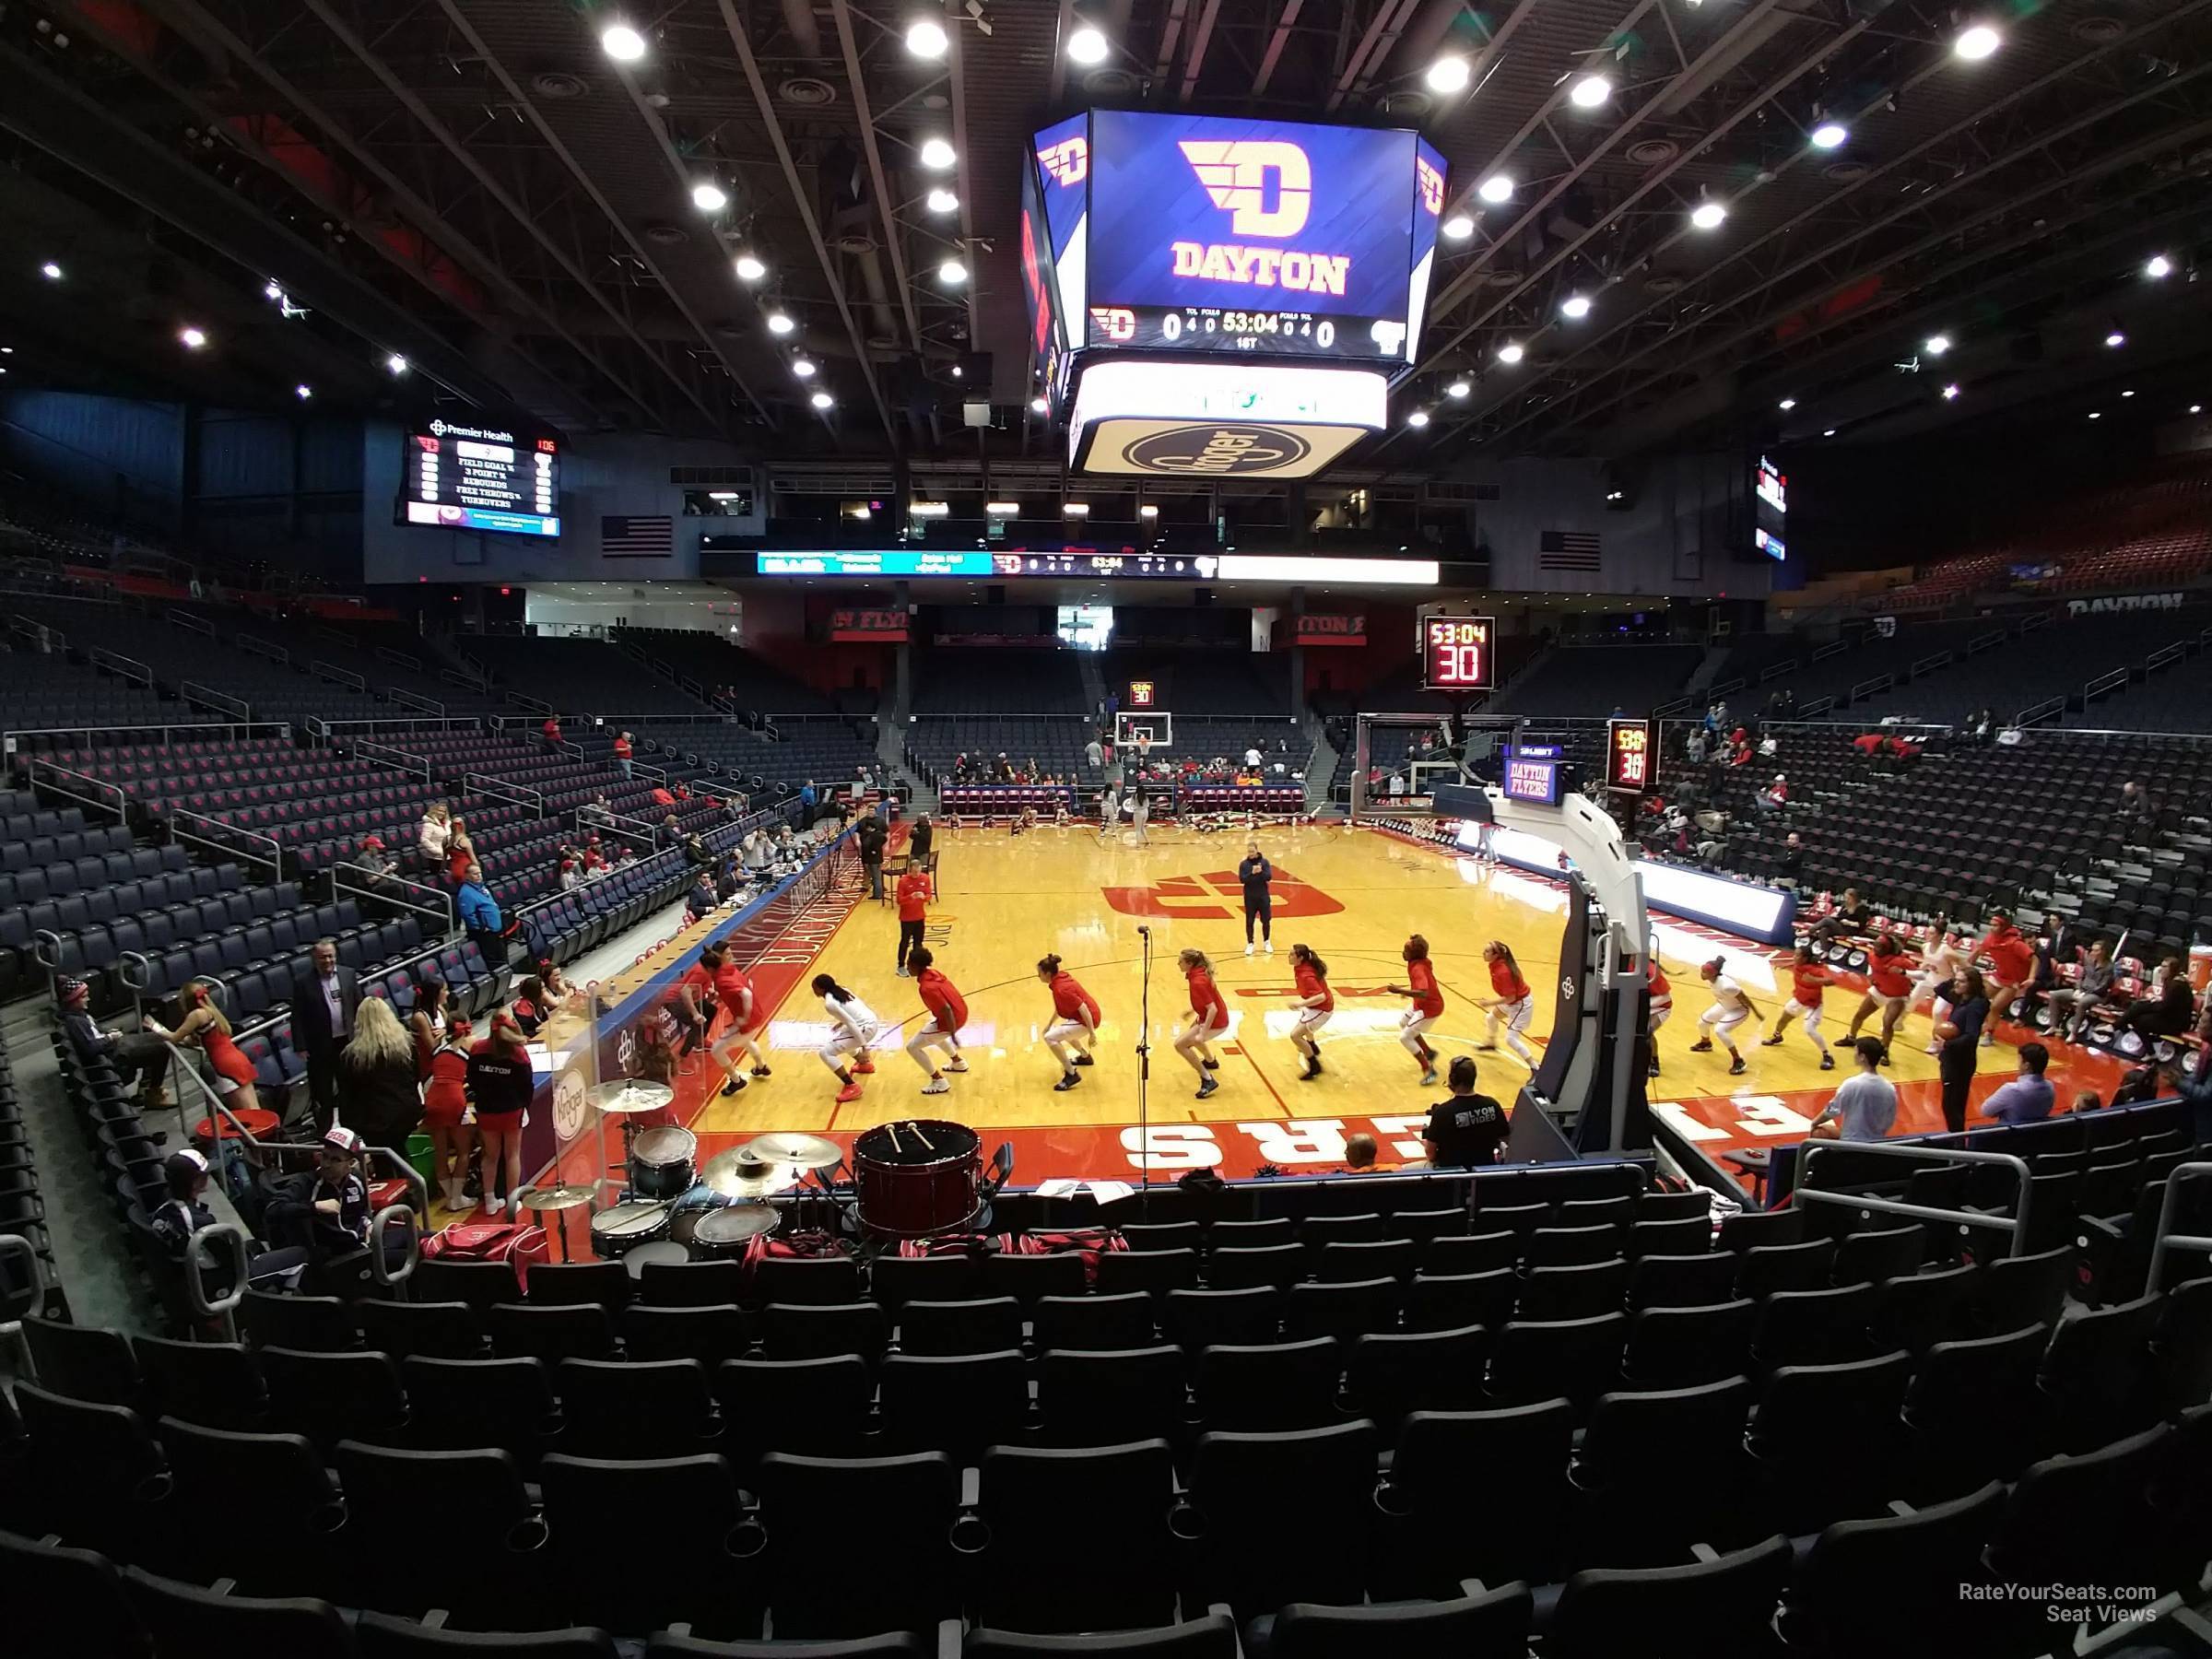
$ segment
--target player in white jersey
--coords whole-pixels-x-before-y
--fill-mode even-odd
[[[871,1074],[876,1070],[869,1051],[877,1038],[880,1022],[875,1014],[857,995],[839,984],[830,974],[816,974],[810,987],[820,997],[830,1026],[830,1039],[818,1052],[819,1058],[835,1074],[841,1087],[836,1101],[842,1105],[860,1100],[862,1090],[853,1074]]]
[[[1950,1004],[1945,994],[1959,968],[1969,965],[1966,951],[1952,940],[1947,917],[1939,916],[1927,927],[1923,939],[1921,972],[1914,981],[1905,1006],[1910,1010],[1923,995],[1932,993],[1931,1018],[1938,1025],[1947,1018]],[[1941,1042],[1931,1040],[1924,1051],[1932,1055],[1939,1053]]]
[[[1114,785],[1109,782],[1101,795],[1100,812],[1101,844],[1118,831],[1120,813],[1120,799]]]
[[[1747,1068],[1732,1033],[1747,1019],[1765,1018],[1740,986],[1724,971],[1724,958],[1716,957],[1700,967],[1700,975],[1712,991],[1713,1004],[1700,1015],[1700,1038],[1689,1047],[1692,1053],[1711,1052],[1715,1037],[1731,1053],[1730,1076],[1741,1075]]]

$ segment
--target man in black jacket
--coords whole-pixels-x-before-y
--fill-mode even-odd
[[[879,815],[872,812],[864,817],[855,833],[862,863],[869,882],[871,898],[878,902],[883,899],[883,856],[888,833]]]
[[[142,1093],[142,1105],[148,1109],[163,1104],[162,1081],[171,1054],[169,1043],[149,1032],[121,1033],[100,1027],[88,1013],[89,986],[83,979],[62,979],[56,990],[64,1027],[77,1058],[84,1063],[104,1058],[112,1064],[126,1083],[135,1081]]]
[[[327,1134],[338,1103],[338,1056],[351,1034],[361,998],[357,973],[338,962],[335,941],[324,937],[312,946],[310,970],[294,981],[289,1000],[293,1045],[306,1061],[314,1120],[317,1130]]]

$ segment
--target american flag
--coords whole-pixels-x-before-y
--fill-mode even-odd
[[[672,557],[674,550],[674,518],[665,516],[602,516],[602,552],[605,557],[646,559]]]
[[[1600,569],[1601,535],[1594,532],[1551,530],[1540,532],[1536,567],[1540,571],[1594,572]]]

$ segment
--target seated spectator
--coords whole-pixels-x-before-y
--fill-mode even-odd
[[[105,1059],[115,1066],[124,1082],[137,1085],[142,1109],[152,1110],[167,1103],[163,1082],[171,1054],[169,1043],[150,1031],[119,1032],[100,1026],[88,1013],[89,985],[84,979],[72,977],[61,980],[57,988],[64,1030],[80,1063]]]
[[[686,898],[687,912],[693,921],[702,920],[713,912],[718,903],[712,871],[703,865],[698,870],[695,880]]]
[[[1857,1071],[1836,1089],[1828,1105],[1814,1121],[1811,1135],[1818,1138],[1879,1141],[1888,1135],[1895,1123],[1898,1100],[1895,1086],[1878,1073],[1888,1053],[1883,1042],[1876,1037],[1859,1037],[1851,1045]]]
[[[359,844],[355,862],[360,867],[371,886],[382,885],[394,869],[394,863],[385,851],[385,844],[381,838],[372,834],[364,838]]]
[[[281,1185],[264,1214],[266,1230],[278,1244],[305,1248],[317,1258],[350,1253],[366,1247],[371,1217],[368,1188],[359,1165],[366,1148],[360,1135],[341,1125],[329,1131],[318,1148],[316,1169],[292,1177]]]
[[[1872,911],[1854,888],[1846,888],[1834,911],[1814,928],[1813,937],[1827,944],[1841,937],[1856,936],[1865,934],[1871,925]]]
[[[2102,1103],[2100,1098],[2096,1090],[2088,1088],[2078,1089],[2074,1097],[2070,1108],[2075,1113],[2100,1110]]]
[[[1783,847],[1777,858],[1777,881],[1794,889],[1803,883],[1805,852],[1799,832],[1792,831],[1786,836]]]
[[[2085,1022],[2112,993],[2116,974],[2106,941],[2100,939],[2092,943],[2074,985],[2057,984],[2046,994],[2051,1007],[2050,1029],[2057,1033],[2063,1025],[2065,1037],[2068,1041],[2080,1042]]]
[[[2123,1025],[2141,1036],[2147,1043],[2158,1037],[2177,1037],[2188,1030],[2195,1013],[2194,989],[2187,978],[2185,965],[2178,956],[2169,956],[2153,973],[2149,996],[2133,1001],[2123,1017]]]
[[[2018,1077],[2000,1088],[1983,1104],[1983,1114],[2007,1126],[2040,1120],[2050,1116],[2055,1102],[2055,1089],[2045,1075],[2049,1058],[2048,1049],[2041,1042],[2030,1041],[2021,1045],[2018,1052]]]
[[[1776,772],[1770,784],[1754,795],[1754,803],[1762,815],[1774,813],[1783,810],[1788,803],[1788,789],[1785,774]]]

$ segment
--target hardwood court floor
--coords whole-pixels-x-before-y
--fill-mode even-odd
[[[1548,1035],[1566,899],[1560,884],[1368,830],[1300,826],[1261,829],[1256,836],[1276,868],[1276,955],[1245,958],[1235,869],[1247,836],[1156,827],[1143,848],[1126,832],[1101,847],[1095,829],[968,830],[939,836],[939,895],[931,909],[928,944],[971,1006],[964,1044],[970,1069],[945,1096],[923,1096],[924,1074],[900,1049],[923,1018],[912,981],[894,976],[895,911],[864,899],[831,937],[818,963],[896,1027],[858,1103],[835,1106],[836,1081],[813,1054],[827,1028],[802,971],[771,1023],[775,1075],[732,1100],[707,1094],[692,1122],[704,1155],[734,1139],[776,1128],[850,1135],[888,1121],[945,1117],[1017,1146],[1017,1182],[1133,1180],[1147,1149],[1155,1180],[1206,1164],[1233,1177],[1268,1161],[1287,1170],[1339,1167],[1346,1134],[1374,1132],[1384,1165],[1420,1156],[1417,1129],[1441,1088],[1425,1086],[1395,1032],[1406,1000],[1382,989],[1404,979],[1399,947],[1416,930],[1426,935],[1448,1006],[1430,1040],[1447,1059],[1483,1041],[1484,941],[1506,941],[1535,993],[1535,1045]],[[1652,1087],[1653,1108],[1715,1149],[1800,1137],[1846,1069],[1822,1074],[1814,1047],[1794,1025],[1781,1048],[1761,1049],[1757,1028],[1739,1032],[1750,1070],[1732,1079],[1725,1052],[1688,1053],[1707,996],[1695,964],[1719,953],[1772,1022],[1787,972],[1761,948],[1653,917],[1677,1011],[1659,1038],[1665,1073]],[[1194,1075],[1169,1044],[1186,1003],[1175,955],[1188,946],[1208,953],[1233,1015],[1215,1097],[1196,1102]],[[1034,963],[1055,952],[1101,1004],[1100,1058],[1075,1090],[1053,1092],[1058,1069],[1041,1041],[1052,1006]],[[1338,1006],[1321,1040],[1326,1072],[1307,1083],[1286,1035],[1291,1017],[1291,942],[1305,941],[1327,960]],[[1942,1126],[1927,1016],[1910,1018],[1889,1074],[1900,1084],[1900,1133]],[[1150,1135],[1137,1131],[1137,1045],[1142,983],[1140,924],[1152,927]],[[2052,1064],[2062,1110],[2077,1087],[2112,1088],[2115,1066],[2062,1048]],[[1509,1100],[1527,1071],[1505,1051],[1477,1054],[1485,1089]],[[2012,1044],[1984,1050],[1976,1100],[2014,1074]],[[1838,985],[1828,993],[1826,1037],[1838,1044],[1859,993]]]

